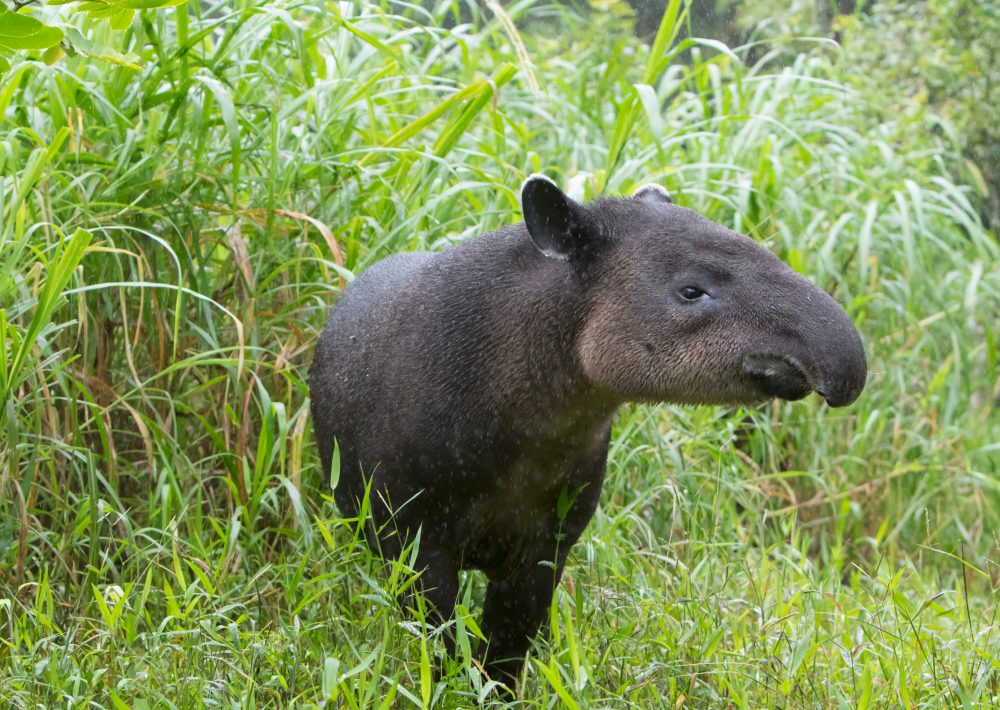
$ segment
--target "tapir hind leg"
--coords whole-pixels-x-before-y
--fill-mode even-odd
[[[420,574],[415,583],[399,596],[398,602],[403,609],[408,611],[415,610],[422,599],[425,610],[424,619],[431,626],[438,627],[451,620],[457,600],[459,581],[459,569],[449,555],[439,550],[431,550],[420,549],[417,554],[416,569]],[[452,629],[448,628],[442,633],[447,656],[455,658],[456,640]],[[442,676],[443,666],[441,659],[437,659],[434,675],[436,680]]]

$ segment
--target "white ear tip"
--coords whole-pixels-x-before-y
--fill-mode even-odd
[[[658,184],[654,183],[648,183],[638,188],[633,195],[633,198],[657,202],[663,202],[672,203],[672,199],[670,194],[665,188]]]
[[[558,185],[549,177],[541,173],[533,173],[526,178],[522,184],[522,191],[530,183],[538,181],[543,181],[548,183],[553,186],[558,188]]]

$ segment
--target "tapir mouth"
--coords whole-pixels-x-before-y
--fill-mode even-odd
[[[787,400],[800,400],[812,392],[822,389],[814,384],[813,379],[808,370],[800,361],[787,355],[771,354],[752,354],[744,357],[742,367],[744,373],[752,378],[762,393],[770,397],[776,397]]]

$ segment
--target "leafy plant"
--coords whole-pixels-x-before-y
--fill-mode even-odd
[[[84,54],[134,68],[139,68],[126,57],[110,49],[97,47],[80,32],[55,19],[49,19],[50,12],[44,14],[45,22],[26,13],[33,8],[31,1],[19,2],[15,0],[13,9],[0,2],[0,74],[9,70],[11,58],[20,52],[41,51],[40,59],[49,64],[59,59],[65,51]],[[70,8],[73,13],[85,15],[92,23],[107,20],[108,26],[115,30],[124,30],[131,26],[136,12],[140,10],[183,6],[187,0],[49,0],[48,4],[52,6],[64,5]]]

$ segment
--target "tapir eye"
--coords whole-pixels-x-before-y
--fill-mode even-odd
[[[680,294],[685,300],[694,301],[699,299],[707,295],[707,293],[696,287],[691,286],[687,286],[680,289]]]

